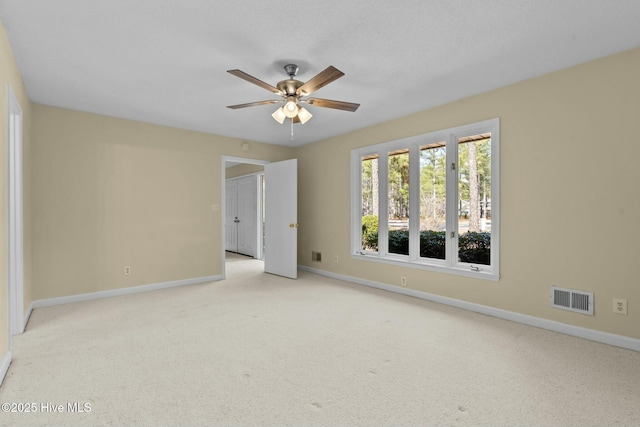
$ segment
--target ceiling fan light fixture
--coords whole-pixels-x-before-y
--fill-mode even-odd
[[[286,115],[284,111],[283,107],[279,107],[272,115],[272,116],[274,119],[275,120],[281,124],[283,124],[287,116]]]
[[[311,119],[313,115],[307,110],[305,108],[301,107],[300,106],[298,113],[298,117],[301,123],[304,124]]]
[[[300,105],[302,103],[327,108],[353,112],[357,110],[360,104],[319,98],[306,98],[311,94],[344,75],[345,74],[331,65],[304,83],[295,79],[298,71],[297,64],[287,64],[284,68],[289,78],[278,82],[275,87],[238,69],[228,70],[230,74],[247,81],[281,97],[282,98],[227,106],[227,108],[236,109],[284,102],[283,106],[272,113],[272,118],[282,125],[287,118],[291,119],[292,132],[294,123],[305,123],[312,118],[312,114]]]
[[[284,114],[289,118],[294,118],[297,114],[298,116],[299,107],[298,107],[296,98],[293,96],[288,96],[285,104],[283,108]]]

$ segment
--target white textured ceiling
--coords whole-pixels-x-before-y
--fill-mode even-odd
[[[640,0],[322,0],[255,0],[233,1],[187,0],[0,0],[0,19],[4,25],[31,99],[38,103],[263,142],[296,146],[316,141],[634,47],[640,46]],[[360,103],[361,107],[354,113],[311,106],[305,107],[315,115],[306,125],[295,124],[294,140],[290,140],[290,125],[279,125],[270,116],[277,106],[267,105],[232,111],[224,106],[275,98],[269,92],[225,72],[237,68],[272,85],[286,77],[282,66],[290,62],[300,65],[299,80],[306,81],[331,64],[347,74],[313,94],[318,97]]]

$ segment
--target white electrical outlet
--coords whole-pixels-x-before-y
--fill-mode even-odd
[[[614,313],[620,314],[627,315],[627,300],[625,299],[620,299],[614,298],[613,301],[613,309]]]
[[[407,286],[407,280],[405,276],[401,276],[401,285],[403,286]]]
[[[124,269],[124,274],[126,275],[130,275],[131,273],[131,267],[129,266],[125,266]]]
[[[337,255],[335,255],[334,258],[334,263],[338,263],[339,261],[339,259]]]

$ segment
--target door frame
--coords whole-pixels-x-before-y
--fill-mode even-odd
[[[222,273],[222,278],[226,279],[226,264],[225,260],[226,256],[225,222],[226,208],[226,163],[229,162],[258,165],[264,165],[272,162],[260,159],[245,158],[223,155],[221,158],[221,204],[220,208],[221,220],[221,251]]]
[[[7,115],[8,197],[7,210],[8,208],[8,293],[9,337],[23,333],[25,328],[24,305],[24,235],[23,210],[23,112],[20,104],[10,84],[7,84]]]

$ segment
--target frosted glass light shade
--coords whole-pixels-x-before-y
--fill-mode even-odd
[[[281,124],[283,124],[283,123],[287,116],[286,116],[282,106],[281,108],[280,106],[272,115],[272,116],[274,119],[275,120]]]
[[[313,115],[307,110],[305,108],[301,107],[298,112],[298,117],[301,123],[304,124],[309,120],[310,120]]]
[[[287,98],[287,102],[285,104],[283,108],[284,113],[286,117],[293,118],[298,114],[299,108],[296,101],[296,97],[291,96]]]

